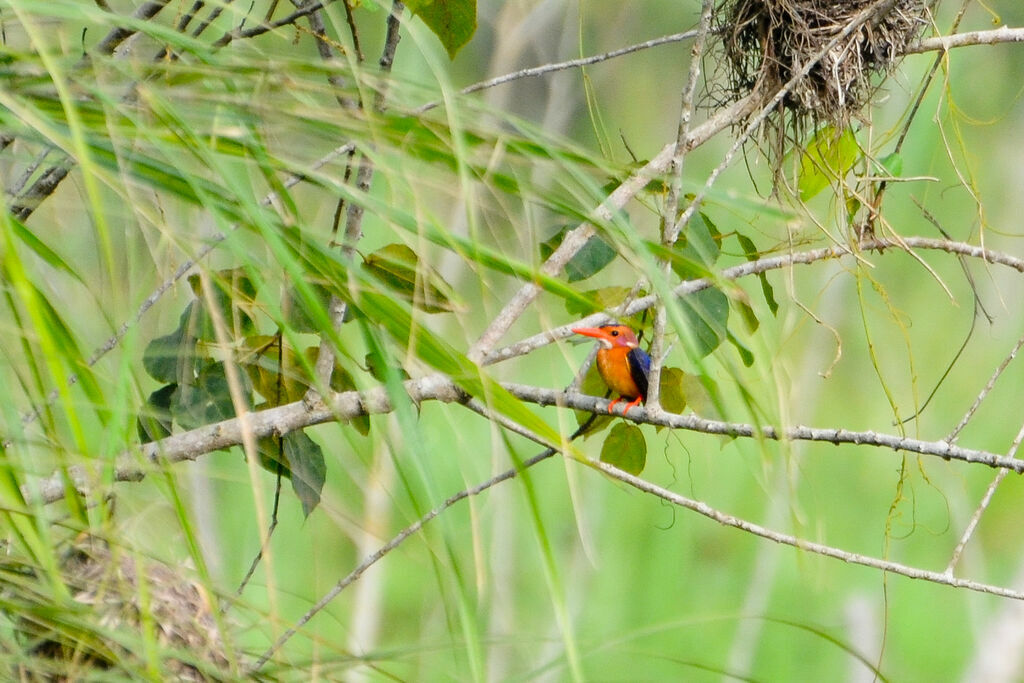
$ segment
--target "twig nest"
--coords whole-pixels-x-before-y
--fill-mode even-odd
[[[97,538],[78,539],[62,558],[61,571],[73,599],[82,608],[78,613],[71,607],[63,608],[71,618],[57,610],[54,618],[29,618],[30,609],[24,612],[19,627],[32,657],[19,663],[18,677],[24,680],[71,680],[105,671],[114,677],[146,670],[147,663],[144,657],[143,621],[149,621],[159,650],[160,666],[165,674],[182,681],[227,680],[227,660],[211,609],[202,588],[165,564],[153,561],[138,561],[126,552],[114,552]]]
[[[844,127],[869,101],[877,86],[876,76],[888,72],[898,61],[906,46],[916,40],[927,23],[929,0],[797,0],[722,0],[717,12],[717,31],[724,49],[728,83],[726,99],[736,101],[756,92],[767,101],[804,68],[816,60],[806,76],[793,85],[768,122],[771,127],[798,132],[806,129],[807,122],[817,125],[830,123],[839,128]],[[869,19],[844,35],[850,25],[871,7],[876,7]]]

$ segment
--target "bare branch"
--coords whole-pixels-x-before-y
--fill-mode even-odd
[[[680,42],[698,36],[698,31],[688,31],[660,37],[614,50],[606,53],[528,68],[513,72],[475,83],[460,90],[460,94],[468,94],[526,78],[535,77],[574,68],[579,68],[658,46]],[[418,115],[431,110],[443,104],[444,100],[437,100],[423,105],[412,111]]]
[[[351,391],[331,395],[328,400],[304,400],[245,415],[245,419],[234,418],[170,436],[134,449],[118,457],[113,472],[113,481],[139,481],[156,467],[199,458],[208,453],[241,444],[244,437],[256,439],[283,435],[317,424],[348,420],[361,415],[389,413],[393,408],[385,386],[362,392]],[[807,441],[868,446],[937,457],[1023,473],[1024,461],[985,451],[961,447],[944,441],[929,441],[867,431],[799,426],[780,428],[722,421],[660,411],[656,414],[635,406],[627,414],[628,419],[636,422],[717,435],[757,439]],[[502,384],[504,388],[521,400],[543,406],[558,406],[581,411],[607,413],[608,399],[519,384]],[[405,382],[405,390],[415,403],[432,400],[463,403],[472,400],[443,375],[436,374]],[[48,503],[62,499],[65,494],[64,475],[59,472],[25,489],[24,497]],[[76,487],[87,492],[100,477],[90,481],[90,473],[80,467],[69,470]]]
[[[700,67],[706,40],[711,28],[712,11],[714,4],[712,0],[704,0],[701,13],[697,38],[691,50],[687,81],[681,96],[680,112],[675,147],[670,169],[670,188],[662,215],[662,245],[671,248],[679,238],[679,230],[676,221],[682,189],[684,162],[687,151],[686,141],[689,135],[694,107],[694,99],[701,71]],[[652,411],[660,410],[660,381],[664,349],[664,341],[667,324],[667,314],[663,301],[656,309],[653,326],[653,339],[650,347],[652,358],[649,370],[648,389],[645,403]],[[667,282],[671,272],[670,261],[666,258],[659,263],[660,269]]]
[[[1012,28],[1005,26],[993,30],[968,32],[951,35],[928,38],[909,46],[904,50],[904,54],[915,54],[938,50],[948,51],[953,48],[980,45],[988,45],[1024,42],[1024,28]]]
[[[587,461],[587,465],[637,489],[673,504],[698,513],[723,525],[733,527],[771,541],[848,563],[861,565],[911,578],[1024,601],[1024,593],[1007,588],[954,577],[950,575],[847,551],[780,532],[722,512],[700,501],[688,498],[600,461]],[[276,652],[316,615],[375,564],[449,508],[461,501],[481,493],[554,455],[557,451],[549,448],[515,468],[511,468],[473,487],[465,489],[453,495],[400,532],[377,550],[368,556],[326,593],[272,644],[246,672],[251,674],[262,668]]]
[[[733,527],[775,542],[852,564],[856,564],[911,578],[1024,601],[1024,592],[954,577],[941,573],[847,551],[772,530],[762,526],[722,512],[702,502],[688,498],[618,469],[604,462],[594,461],[588,465],[616,479],[670,503],[696,512],[723,525]]]
[[[611,221],[614,211],[622,208],[654,178],[665,172],[674,156],[676,145],[673,141],[665,146],[651,161],[616,188],[594,212],[596,222]],[[527,283],[514,295],[481,336],[468,354],[471,359],[477,360],[485,355],[521,315],[541,291],[537,284]],[[753,106],[753,98],[747,98],[717,113],[695,129],[686,139],[686,149],[692,149],[703,144],[717,133],[729,127],[738,119],[749,113]],[[586,243],[595,232],[594,223],[586,222],[581,224],[567,234],[560,245],[540,268],[541,273],[556,277],[569,261]]]
[[[598,313],[568,324],[545,331],[489,353],[482,357],[481,362],[486,365],[500,362],[523,355],[553,342],[572,336],[572,327],[597,325],[616,317],[627,317],[652,307],[658,302],[653,294],[633,300],[624,306],[602,313]],[[909,248],[935,250],[972,257],[990,263],[1004,265],[1024,274],[1024,259],[968,243],[939,239],[913,236],[898,239],[878,238],[867,239],[856,246],[862,252]],[[727,281],[795,265],[805,265],[855,254],[850,248],[842,244],[817,249],[761,258],[724,269],[717,275],[716,280]],[[712,279],[685,280],[673,290],[675,295],[682,296],[700,291],[714,285]]]
[[[95,48],[96,53],[110,55],[127,39],[136,33],[135,29],[124,27],[117,27],[110,31]],[[132,17],[139,20],[150,20],[167,5],[168,0],[150,0],[137,8]]]

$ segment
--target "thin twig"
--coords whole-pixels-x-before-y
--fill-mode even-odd
[[[307,623],[345,589],[361,577],[363,573],[444,511],[461,501],[481,493],[498,484],[516,477],[520,473],[549,458],[559,452],[553,448],[547,448],[540,453],[473,487],[465,489],[451,496],[438,506],[404,529],[379,549],[365,558],[360,564],[334,586],[269,648],[261,656],[246,673],[255,673],[292,637]],[[596,418],[592,415],[569,437],[568,441],[573,441],[588,430]]]
[[[399,0],[395,0],[388,16],[384,46],[378,63],[383,74],[390,73],[400,39],[401,15],[405,6]],[[362,237],[362,223],[365,209],[361,203],[351,201],[346,208],[346,224],[342,247],[342,253],[346,260],[350,261],[354,258],[356,246]],[[335,352],[327,337],[323,337],[319,346],[315,367],[319,387],[325,390],[329,385],[335,362]],[[356,175],[356,190],[361,193],[369,192],[375,169],[371,157],[364,152],[361,156]],[[332,294],[330,301],[331,324],[337,329],[343,324],[347,306],[339,297]],[[384,79],[374,98],[374,111],[379,112],[383,110],[387,92],[388,79]],[[349,163],[345,176],[349,176],[353,159],[350,154]]]
[[[996,382],[1002,374],[1024,346],[1024,335],[1016,343],[1011,351],[1003,360],[991,376],[961,420],[945,439],[949,442],[955,443],[960,433],[966,426],[993,388]]]
[[[1007,474],[1008,470],[1000,470],[987,489],[954,550],[946,569],[947,574],[952,575],[966,545],[972,536],[983,514],[987,509],[997,488]],[[1014,458],[1024,437],[1024,426],[1022,426],[1007,453],[1007,457]]]
[[[698,31],[687,31],[656,38],[614,50],[606,53],[527,68],[475,83],[460,90],[460,94],[468,94],[523,79],[586,66],[617,58],[625,55],[659,46],[679,42],[698,36]],[[443,104],[445,100],[436,100],[423,105],[413,110],[413,114],[418,115],[431,110]]]
[[[237,29],[224,33],[218,40],[213,43],[212,48],[217,49],[221,48],[236,40],[256,37],[283,27],[295,24],[299,20],[322,9],[334,0],[324,0],[308,3],[285,17],[274,22],[265,22],[248,29]]]
[[[846,244],[766,257],[727,268],[717,274],[714,281],[708,278],[684,281],[673,289],[675,296],[684,296],[714,286],[715,282],[733,280],[795,265],[806,265],[851,255],[853,251]],[[572,327],[598,325],[616,317],[627,317],[652,307],[658,302],[654,295],[647,295],[604,313],[597,313],[568,324],[550,329],[488,353],[480,360],[483,365],[493,364],[524,355],[546,345],[573,335]],[[857,244],[857,253],[910,248],[942,251],[953,254],[963,255],[1012,268],[1024,274],[1024,259],[968,243],[931,238],[911,236],[898,239],[872,238]]]
[[[573,256],[583,247],[596,231],[594,223],[611,222],[614,212],[623,207],[652,180],[664,172],[671,162],[676,146],[674,142],[666,145],[654,158],[615,189],[593,212],[594,222],[585,222],[568,232],[559,246],[538,270],[544,275],[557,276]],[[539,286],[531,282],[523,285],[494,319],[467,354],[471,359],[476,360],[486,355],[542,291]],[[695,129],[686,139],[686,148],[692,149],[703,144],[717,133],[733,125],[735,121],[747,115],[753,109],[753,98],[748,97],[725,109],[721,110]]]
[[[670,189],[662,215],[662,246],[671,249],[678,239],[679,233],[676,221],[682,191],[684,163],[687,150],[686,141],[689,135],[694,107],[694,99],[701,71],[701,61],[707,37],[711,29],[711,19],[714,0],[704,0],[699,23],[698,34],[691,51],[687,82],[682,92],[676,140],[670,170]],[[653,325],[651,351],[652,361],[649,369],[648,388],[645,404],[655,411],[660,410],[660,377],[665,351],[664,341],[667,324],[667,311],[663,302],[656,307]],[[666,282],[671,274],[671,262],[666,258],[659,265]]]
[[[856,564],[915,579],[1024,601],[1024,592],[965,579],[960,579],[941,573],[847,551],[779,532],[722,512],[702,502],[688,498],[599,461],[589,461],[588,465],[622,482],[665,501],[698,513],[720,524],[736,528],[771,541],[842,561],[849,564]]]

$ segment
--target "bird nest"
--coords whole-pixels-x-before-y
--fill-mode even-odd
[[[906,47],[917,40],[928,21],[928,13],[933,0],[721,0],[716,13],[716,29],[725,57],[721,66],[726,70],[724,92],[717,93],[718,104],[727,104],[753,95],[763,107],[789,84],[784,96],[766,120],[767,129],[802,137],[810,127],[831,124],[840,130],[868,104],[881,80],[898,62]]]

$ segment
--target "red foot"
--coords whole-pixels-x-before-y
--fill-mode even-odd
[[[623,414],[627,413],[632,408],[640,404],[643,398],[638,396],[628,403],[626,405],[623,410]],[[620,396],[611,402],[608,407],[608,413],[612,413],[614,408],[618,403],[627,397]]]

